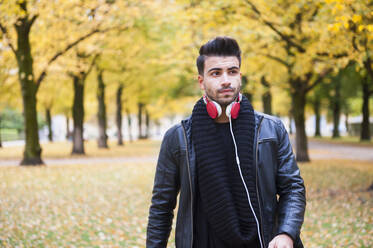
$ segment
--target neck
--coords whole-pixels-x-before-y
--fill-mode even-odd
[[[225,110],[226,112],[226,107],[222,107],[222,114],[217,118],[213,120],[217,123],[228,123],[229,121],[229,119],[227,115],[226,117]]]

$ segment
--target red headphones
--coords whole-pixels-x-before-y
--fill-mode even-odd
[[[220,105],[217,102],[209,100],[205,94],[203,97],[204,103],[205,101],[207,111],[210,117],[214,119],[218,117],[222,114],[222,109]],[[237,119],[239,112],[240,108],[240,104],[242,97],[241,93],[240,92],[236,100],[229,104],[226,108],[226,113],[227,117],[232,117],[233,119]]]

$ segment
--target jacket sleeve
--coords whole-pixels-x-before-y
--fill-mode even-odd
[[[276,179],[277,193],[279,195],[278,216],[278,227],[277,234],[284,233],[288,234],[295,241],[300,232],[301,226],[303,225],[306,202],[304,182],[300,175],[300,172],[294,156],[287,132],[284,127],[281,121],[278,122],[279,135],[278,152],[277,156],[278,168]]]
[[[173,213],[176,203],[177,195],[179,191],[179,169],[178,160],[176,157],[179,145],[176,139],[176,128],[171,128],[165,135],[161,147],[156,168],[151,204],[149,212],[149,216],[147,230],[147,234],[146,247],[151,248],[166,247],[172,226],[172,222],[174,214]]]

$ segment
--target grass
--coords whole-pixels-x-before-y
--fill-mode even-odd
[[[20,138],[20,136],[17,130],[18,129],[11,129],[1,128],[0,130],[1,140],[4,141],[15,140]]]
[[[156,156],[159,149],[160,141],[141,140],[130,143],[127,143],[123,146],[118,146],[115,141],[110,141],[108,145],[110,149],[99,149],[96,141],[90,140],[92,141],[85,141],[85,150],[86,154],[85,157],[117,157],[121,156],[125,157]],[[76,157],[80,157],[80,155],[71,155],[72,146],[72,142],[60,141],[62,142],[43,143],[41,144],[42,150],[42,158],[57,158]],[[14,147],[5,147],[0,149],[0,159],[4,160],[7,159],[21,159],[24,150],[24,146],[16,146]]]
[[[0,247],[144,247],[148,212],[155,169],[155,163],[144,163],[77,165],[34,167],[0,167]],[[373,247],[373,193],[365,191],[373,181],[373,164],[369,163],[343,160],[316,160],[310,163],[300,164],[301,173],[305,181],[307,192],[307,209],[301,236],[305,247]],[[155,143],[139,142],[136,148],[128,147],[124,149],[132,149],[131,155],[143,155],[144,151],[157,154],[159,148]],[[172,237],[169,247],[174,247]]]

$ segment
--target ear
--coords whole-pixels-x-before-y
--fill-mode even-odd
[[[204,79],[202,75],[198,75],[198,80],[201,90],[206,90],[204,88],[203,81]]]

